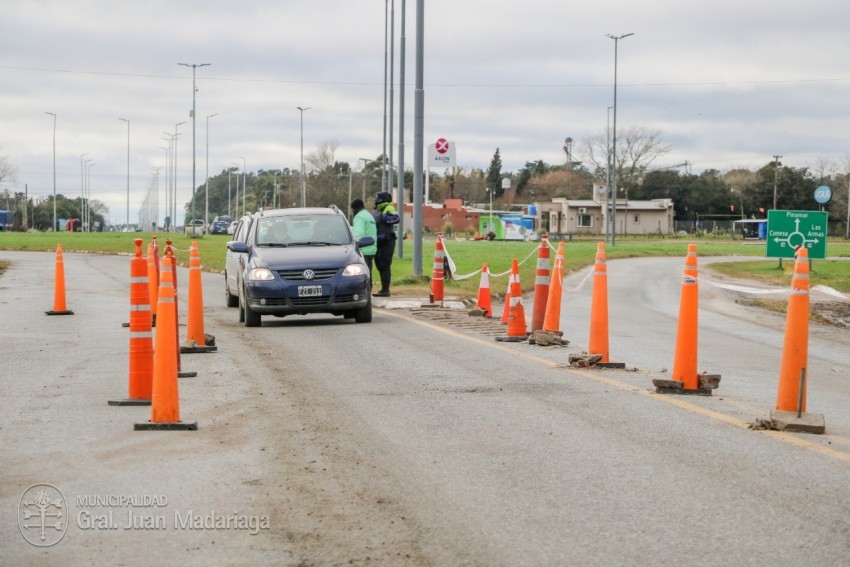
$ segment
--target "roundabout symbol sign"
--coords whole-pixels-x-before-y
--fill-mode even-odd
[[[766,257],[794,258],[797,247],[805,247],[808,251],[809,258],[826,258],[826,245],[827,213],[815,211],[797,211],[769,210],[768,217],[766,252]]]

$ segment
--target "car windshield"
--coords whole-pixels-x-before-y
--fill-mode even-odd
[[[330,216],[292,215],[294,216],[262,218],[258,220],[257,235],[257,244],[261,246],[319,246],[342,245],[351,244],[351,235],[345,219],[339,216]]]

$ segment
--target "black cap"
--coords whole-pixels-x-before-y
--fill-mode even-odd
[[[358,198],[351,202],[351,209],[354,211],[358,211],[361,209],[365,208],[365,204],[364,204],[363,200],[362,200]]]
[[[375,203],[377,205],[382,203],[391,202],[392,200],[392,196],[389,192],[383,191],[376,194]]]

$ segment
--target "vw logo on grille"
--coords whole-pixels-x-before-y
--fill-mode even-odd
[[[315,272],[311,269],[306,269],[302,274],[304,279],[307,280],[312,280],[315,276]]]

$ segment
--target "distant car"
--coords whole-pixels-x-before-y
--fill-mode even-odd
[[[192,233],[196,233],[205,234],[206,232],[206,222],[202,219],[192,219],[186,223],[186,228],[192,227]]]
[[[210,226],[209,234],[227,234],[228,232],[229,223],[225,221],[213,221]]]
[[[329,208],[292,208],[263,211],[242,217],[238,222],[234,239],[227,243],[225,266],[225,291],[228,306],[239,306],[239,320],[247,327],[261,326],[261,315],[285,316],[298,314],[325,313],[353,319],[358,323],[369,323],[372,319],[371,283],[369,271],[344,214],[333,206]]]

